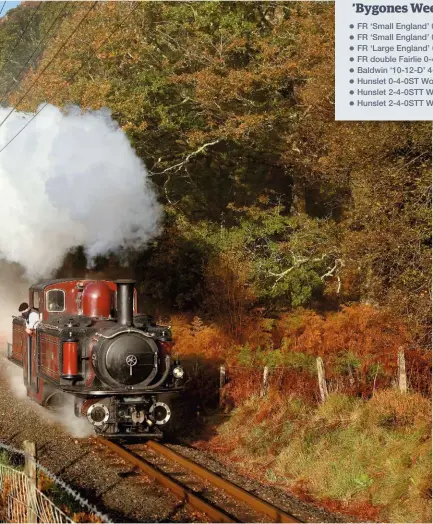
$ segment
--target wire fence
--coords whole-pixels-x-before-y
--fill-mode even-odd
[[[23,523],[30,522],[53,523],[69,523],[73,521],[62,511],[45,495],[36,487],[32,483],[25,473],[8,466],[0,465],[0,521],[10,523]]]
[[[13,446],[0,442],[0,449],[10,458],[17,456],[23,457],[28,465],[34,468],[34,479],[26,471],[22,471],[7,464],[0,463],[0,522],[15,523],[68,523],[75,522],[73,513],[72,518],[59,508],[38,486],[36,479],[38,475],[42,475],[51,481],[63,495],[62,499],[67,498],[82,514],[86,514],[92,522],[98,522],[110,524],[110,519],[84,498],[68,484],[37,461],[35,457]],[[65,504],[66,509],[69,504]]]
[[[369,399],[377,390],[396,388],[405,393],[409,391],[430,397],[432,392],[431,367],[431,358],[421,353],[401,348],[397,351],[380,354],[380,359],[367,359],[356,361],[337,361],[330,359],[325,363],[321,357],[315,358],[296,367],[290,366],[268,366],[250,365],[252,366],[225,364],[220,366],[219,389],[220,406],[227,411],[239,404],[239,402],[253,396],[265,397],[269,392],[300,397],[309,402],[324,401],[330,393],[341,393]]]

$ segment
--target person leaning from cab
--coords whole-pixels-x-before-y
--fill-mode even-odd
[[[29,307],[28,303],[24,302],[19,306],[18,312],[19,311],[26,322],[26,333],[30,336],[32,336],[36,327],[40,320],[38,312],[34,310]]]

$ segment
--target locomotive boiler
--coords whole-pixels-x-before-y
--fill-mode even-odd
[[[32,336],[27,335],[24,317],[13,317],[13,340],[8,349],[8,359],[23,367],[23,377],[28,396],[46,407],[58,394],[67,393],[74,397],[75,416],[87,418],[98,434],[117,437],[136,436],[158,437],[172,430],[178,421],[176,404],[183,387],[183,368],[171,356],[172,341],[170,327],[155,325],[147,315],[137,314],[137,296],[133,280],[82,280],[62,279],[42,282],[29,289],[29,307],[38,312],[40,320]]]

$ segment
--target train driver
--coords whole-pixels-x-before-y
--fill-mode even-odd
[[[18,310],[26,322],[26,332],[29,336],[33,335],[35,329],[40,320],[39,315],[35,310],[32,310],[26,302],[22,302]]]

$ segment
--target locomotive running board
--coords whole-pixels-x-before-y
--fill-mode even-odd
[[[113,435],[97,434],[97,437],[100,437],[109,440],[113,440],[121,438],[163,438],[164,435],[160,433],[117,433]]]
[[[166,389],[163,388],[159,389],[152,389],[130,390],[116,390],[110,389],[104,390],[86,389],[81,386],[65,386],[61,386],[62,391],[69,393],[74,393],[80,396],[89,396],[87,395],[96,396],[131,396],[147,394],[170,393],[183,392],[184,388],[182,387]]]

